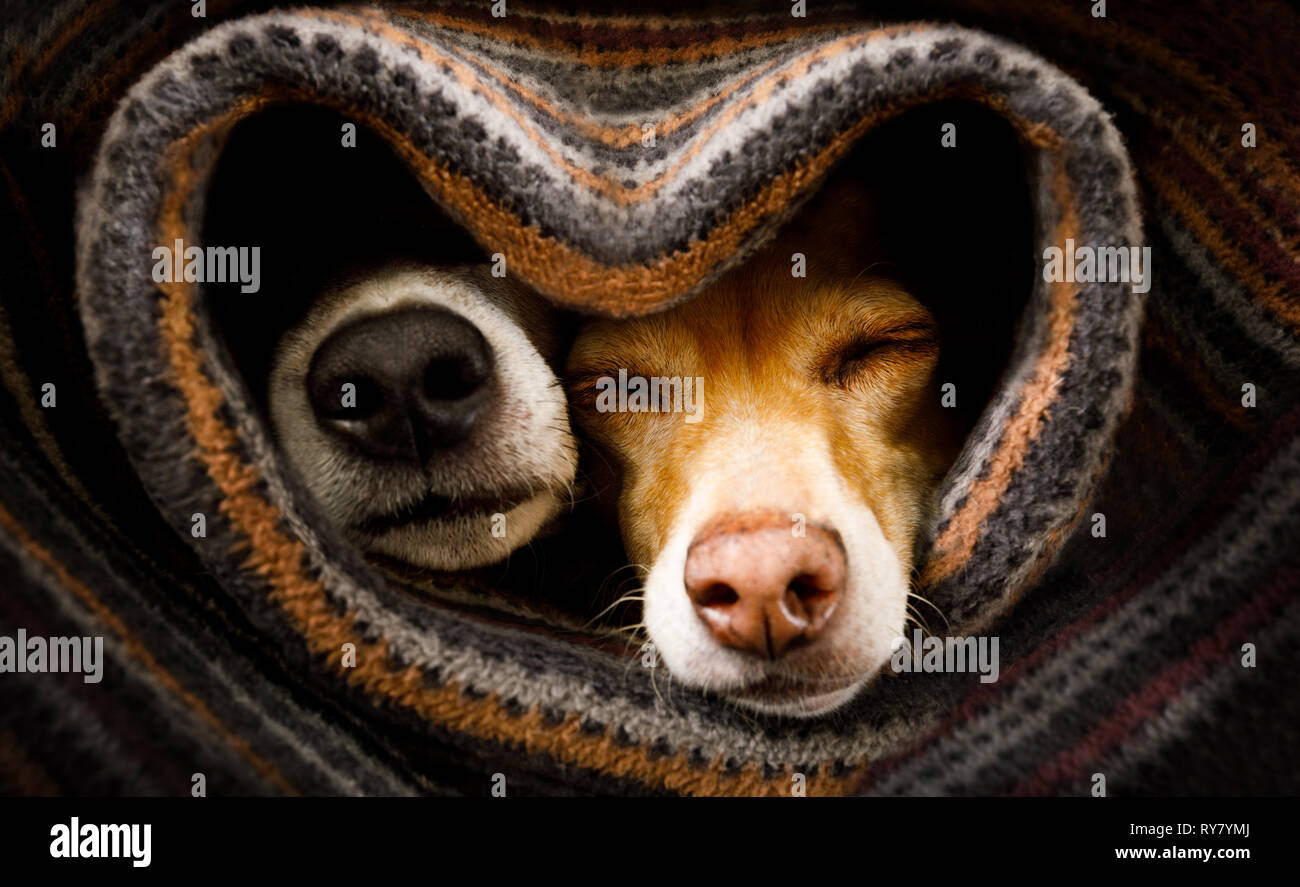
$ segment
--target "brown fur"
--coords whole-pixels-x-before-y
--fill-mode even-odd
[[[874,223],[867,215],[867,195],[853,180],[844,180],[828,188],[768,247],[690,302],[665,312],[636,319],[596,321],[583,330],[568,360],[568,385],[579,425],[616,461],[621,475],[620,518],[632,561],[648,564],[664,542],[675,508],[692,482],[694,467],[720,425],[737,421],[794,423],[831,444],[836,469],[873,510],[903,563],[910,564],[912,542],[923,518],[928,495],[955,455],[961,432],[940,405],[934,371],[938,360],[939,333],[928,310],[888,277],[873,276],[863,257],[871,256]],[[625,366],[630,375],[697,376],[706,380],[704,421],[691,425],[669,414],[599,413],[593,408],[594,378],[615,372]],[[837,361],[855,342],[888,342],[844,376]],[[806,253],[808,277],[791,277],[791,254]]]
[[[793,680],[869,677],[881,665],[885,639],[901,632],[916,543],[926,524],[935,488],[955,456],[962,435],[959,423],[939,404],[939,330],[931,313],[892,276],[865,190],[855,180],[842,180],[825,189],[775,241],[693,300],[665,312],[629,320],[595,320],[582,329],[568,360],[567,383],[575,419],[612,468],[621,533],[631,560],[650,574],[675,536],[699,531],[699,491],[708,490],[706,524],[738,520],[756,510],[772,510],[838,531],[833,515],[848,523],[869,508],[897,562],[860,541],[847,559],[859,561],[858,613],[839,632],[782,660],[780,675]],[[624,368],[630,376],[703,377],[703,417],[688,423],[680,413],[601,412],[596,409],[596,380]],[[701,641],[685,641],[678,659],[698,676],[697,685],[736,693],[758,682],[751,668],[734,660],[715,670],[712,652],[689,662]],[[793,253],[806,255],[807,278],[791,276]],[[682,630],[680,613],[660,621],[661,631]],[[861,562],[869,560],[894,579],[884,583]],[[646,595],[676,593],[651,579]],[[784,711],[808,714],[822,709],[813,704]],[[873,598],[870,585],[895,589]],[[683,516],[692,495],[696,514]]]

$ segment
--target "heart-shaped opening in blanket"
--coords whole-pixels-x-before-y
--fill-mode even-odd
[[[589,617],[630,584],[616,522],[582,508],[500,564],[462,573],[377,569],[327,520],[271,434],[261,390],[280,327],[313,304],[313,277],[370,249],[458,249],[467,242],[442,213],[473,234],[477,255],[504,254],[518,279],[565,309],[628,316],[694,303],[745,261],[764,258],[764,244],[832,174],[860,178],[877,196],[897,267],[944,325],[946,366],[974,428],[938,492],[936,527],[919,585],[961,634],[980,634],[1040,579],[1080,522],[1130,398],[1143,291],[1120,279],[1034,274],[1051,251],[1077,243],[1107,246],[1116,263],[1142,242],[1138,200],[1124,146],[1103,108],[1076,83],[1027,51],[984,33],[925,24],[807,33],[724,57],[714,80],[690,79],[666,106],[641,84],[677,81],[677,64],[634,65],[620,95],[627,116],[594,110],[580,99],[591,66],[562,46],[545,47],[556,90],[542,88],[528,63],[488,38],[459,42],[456,32],[400,13],[308,10],[255,17],[215,27],[141,79],[115,112],[78,206],[78,301],[101,395],[152,500],[275,650],[343,705],[382,722],[385,741],[406,724],[411,752],[441,743],[478,757],[526,753],[642,784],[711,793],[788,793],[790,771],[838,774],[881,749],[877,727],[910,714],[918,699],[910,676],[877,681],[828,718],[755,720],[706,692],[672,692],[675,664],[662,671],[615,629],[637,615],[612,611],[615,628],[589,627]],[[263,237],[265,284],[254,291],[175,274],[146,261],[161,245],[246,246]],[[420,518],[444,505],[426,496],[379,504]],[[839,449],[840,465],[868,465],[856,445]],[[429,440],[380,441],[416,455]],[[463,328],[451,335],[470,355],[477,340]],[[357,148],[342,147],[343,125],[354,121]],[[454,376],[474,379],[475,359],[466,357]],[[664,125],[646,134],[643,113],[652,109]],[[520,490],[500,488],[495,503],[513,502]],[[206,515],[206,535],[190,532],[198,513]]]
[[[352,269],[409,259],[433,265],[487,264],[496,244],[477,242],[439,207],[380,135],[327,108],[288,103],[266,109],[237,124],[221,147],[221,156],[205,188],[203,244],[255,244],[262,247],[261,284],[256,292],[244,293],[236,283],[205,284],[201,306],[211,321],[219,359],[228,362],[266,423],[268,375],[284,336],[311,308],[329,282]],[[1009,122],[981,104],[951,100],[916,107],[868,132],[829,175],[855,177],[867,186],[881,219],[881,254],[890,256],[890,272],[928,307],[940,323],[943,339],[940,378],[960,384],[959,412],[966,429],[974,426],[1008,368],[1019,322],[1037,275],[1027,153]],[[573,629],[585,626],[599,612],[606,627],[638,623],[635,604],[605,609],[638,583],[609,516],[586,497],[551,529],[502,563],[448,577],[383,558],[373,561],[417,597],[438,593],[449,584],[476,587],[482,599]],[[559,307],[553,319],[563,349],[580,316]],[[315,514],[310,495],[299,489],[297,507]],[[944,136],[950,126],[960,136],[955,147]]]

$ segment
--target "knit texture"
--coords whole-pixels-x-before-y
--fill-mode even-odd
[[[0,114],[0,244],[9,272],[0,302],[0,549],[10,589],[0,598],[0,634],[103,635],[107,664],[99,685],[72,675],[0,675],[0,786],[22,793],[185,793],[201,771],[212,794],[487,793],[500,772],[514,793],[789,794],[800,773],[810,794],[1088,794],[1100,772],[1110,793],[1265,793],[1300,790],[1292,752],[1300,735],[1300,698],[1288,686],[1300,654],[1299,476],[1300,129],[1294,124],[1300,72],[1279,66],[1300,24],[1280,3],[1227,14],[1205,2],[1176,21],[1142,3],[1094,20],[1084,5],[1010,1],[819,8],[796,20],[785,3],[743,11],[572,16],[511,3],[503,19],[478,6],[349,7],[262,12],[256,3],[210,3],[206,20],[184,7],[69,2],[5,29]],[[286,102],[331,108],[386,141],[430,197],[522,279],[565,308],[627,316],[686,300],[762,245],[861,139],[910,110],[958,98],[1002,116],[1023,145],[1034,206],[1033,254],[1066,243],[1153,248],[1152,290],[1144,296],[1126,282],[1037,282],[1020,321],[1011,363],[946,480],[918,580],[956,633],[991,632],[1001,637],[1001,678],[910,673],[881,680],[834,717],[800,723],[748,716],[654,676],[622,639],[452,578],[420,591],[368,564],[318,517],[279,456],[198,283],[155,283],[148,258],[156,245],[199,243],[212,172],[237,125]],[[44,122],[56,124],[58,148],[39,147]],[[41,406],[44,383],[56,383],[57,406]],[[1242,124],[1254,123],[1257,147],[1242,145]],[[206,536],[190,534],[194,514],[206,516]]]

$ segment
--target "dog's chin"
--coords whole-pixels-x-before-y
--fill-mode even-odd
[[[838,623],[817,642],[798,651],[778,666],[756,660],[752,655],[721,646],[710,634],[691,603],[682,580],[687,549],[695,531],[677,532],[660,552],[646,577],[643,619],[660,658],[677,683],[709,694],[741,709],[772,716],[809,719],[827,715],[848,704],[888,666],[893,640],[899,636],[905,620],[906,584],[897,566],[863,575],[852,584]],[[897,586],[883,601],[878,595],[890,580]],[[881,559],[868,552],[857,560],[865,565]]]
[[[736,690],[719,692],[721,696],[737,706],[765,715],[795,718],[814,718],[830,714],[851,702],[869,681],[869,677],[836,680],[800,681],[783,680],[778,683],[771,679]]]
[[[564,491],[557,488],[547,488],[529,496],[494,497],[490,495],[464,498],[436,514],[420,513],[428,509],[409,509],[413,514],[398,514],[369,522],[369,528],[357,530],[358,541],[365,550],[420,568],[441,571],[456,571],[482,567],[505,560],[512,552],[536,536],[562,509]],[[376,523],[384,528],[375,530]]]

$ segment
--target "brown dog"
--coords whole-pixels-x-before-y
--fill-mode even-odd
[[[651,640],[675,679],[759,711],[806,716],[827,712],[847,702],[886,662],[906,622],[914,546],[929,516],[933,493],[959,447],[960,428],[940,403],[939,332],[931,313],[878,265],[869,199],[859,184],[847,179],[825,189],[773,243],[691,301],[663,313],[625,321],[595,320],[582,329],[568,360],[566,382],[576,420],[617,471],[619,525],[629,556],[644,569],[644,622]],[[805,256],[807,277],[793,276],[800,252]]]

